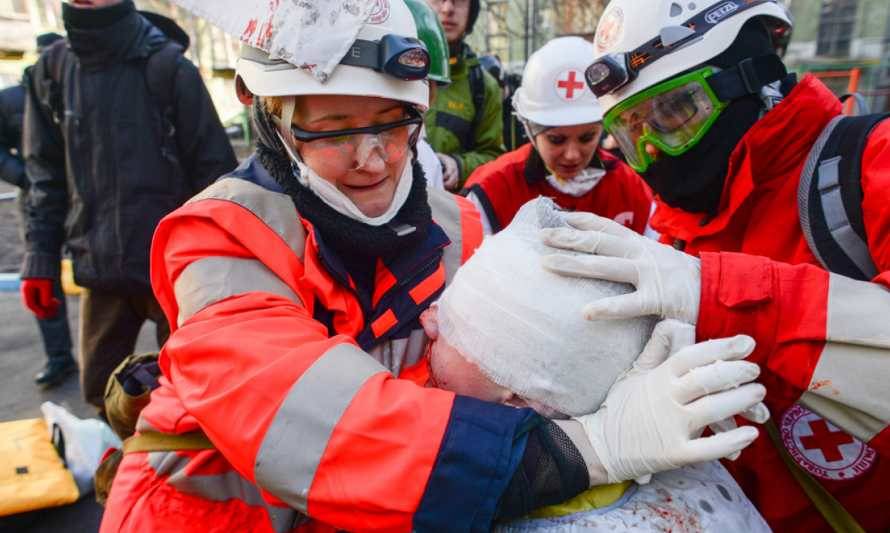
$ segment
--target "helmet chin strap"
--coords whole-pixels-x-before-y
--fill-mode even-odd
[[[309,189],[326,204],[339,213],[359,222],[372,226],[381,226],[389,223],[395,217],[407,200],[411,190],[413,178],[413,168],[409,161],[405,161],[390,205],[384,214],[374,217],[370,217],[363,213],[354,202],[350,199],[332,183],[322,177],[306,163],[302,159],[294,148],[296,140],[287,125],[292,124],[295,108],[295,96],[283,97],[280,123],[277,133],[288,155],[300,171],[294,173],[300,184]]]

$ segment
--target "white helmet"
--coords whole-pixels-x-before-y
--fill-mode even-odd
[[[745,23],[755,17],[762,17],[776,38],[790,30],[792,23],[785,9],[775,0],[612,0],[606,8],[597,26],[595,42],[595,59],[600,60],[606,56],[627,64],[623,65],[637,76],[618,82],[613,90],[604,94],[598,91],[600,103],[606,112],[622,101],[641,91],[704,63],[727,50],[734,41]],[[592,71],[587,70],[587,78],[591,84],[596,85],[591,79]],[[598,73],[605,79],[606,73],[604,69]]]
[[[512,100],[515,111],[520,118],[542,126],[560,126],[584,124],[598,122],[603,119],[603,112],[595,97],[584,81],[584,73],[594,53],[593,43],[579,37],[563,37],[551,40],[533,54],[529,59],[525,67],[521,85],[517,90]]]
[[[271,60],[269,54],[260,49],[244,45],[235,70],[251,93],[258,96],[343,95],[382,97],[410,103],[424,110],[429,106],[429,88],[426,79],[407,81],[367,66],[358,66],[351,60],[361,55],[371,56],[376,63],[378,49],[387,48],[383,38],[393,36],[417,38],[417,31],[413,16],[402,0],[375,0],[375,5],[370,15],[359,31],[355,45],[347,53],[342,63],[336,66],[329,78],[322,83],[311,72],[280,59]],[[371,49],[361,49],[358,45],[362,42]]]

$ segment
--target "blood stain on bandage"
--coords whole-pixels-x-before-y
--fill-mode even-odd
[[[809,390],[812,392],[816,392],[828,388],[833,396],[840,396],[840,391],[833,387],[833,382],[829,379],[815,381],[810,385]]]

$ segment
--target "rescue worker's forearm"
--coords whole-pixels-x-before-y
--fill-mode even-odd
[[[499,503],[497,519],[507,520],[523,516],[538,508],[563,502],[593,486],[607,483],[607,474],[597,459],[580,424],[573,420],[560,421],[548,421],[529,431],[526,447],[521,461]]]
[[[890,368],[890,293],[884,285],[857,281],[830,273],[812,265],[788,265],[761,257],[727,253],[704,253],[702,257],[702,292],[697,333],[700,339],[719,337],[739,333],[751,334],[757,341],[757,349],[749,359],[759,363],[763,369],[800,394],[800,402],[841,428],[870,444],[883,454],[890,454],[890,437],[886,428],[890,422],[890,389],[887,385]],[[889,278],[885,272],[878,280]]]

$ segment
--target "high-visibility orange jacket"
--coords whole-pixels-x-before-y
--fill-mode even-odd
[[[757,340],[757,349],[751,358],[765,370],[761,380],[768,387],[767,402],[790,455],[841,502],[867,530],[890,530],[890,429],[890,290],[890,120],[879,124],[870,136],[862,158],[863,213],[870,252],[879,273],[872,283],[860,282],[824,271],[808,247],[798,221],[797,194],[800,174],[811,146],[829,121],[842,112],[837,98],[814,77],[804,77],[779,106],[767,113],[743,138],[732,154],[720,211],[712,220],[659,203],[651,224],[666,241],[702,258],[702,298],[697,328],[700,340],[747,332]],[[829,531],[828,526],[788,472],[771,441],[762,430],[761,437],[728,467],[775,531]]]
[[[606,173],[591,191],[577,197],[561,192],[549,184],[545,178],[546,170],[530,142],[480,167],[469,177],[465,187],[477,200],[495,233],[509,224],[521,206],[540,195],[553,199],[556,204],[566,210],[591,212],[617,221],[640,233],[646,229],[652,205],[652,194],[647,184],[626,164],[602,149],[597,151],[597,156]]]
[[[488,404],[422,385],[427,379],[426,340],[417,318],[482,241],[480,216],[469,201],[442,191],[428,191],[434,223],[424,244],[389,262],[378,262],[373,293],[358,289],[338,258],[322,245],[309,220],[301,219],[293,204],[254,158],[231,175],[221,179],[162,221],[155,234],[152,251],[152,284],[173,331],[160,356],[163,377],[139,420],[138,430],[180,434],[202,430],[216,448],[209,450],[126,454],[117,474],[103,518],[102,531],[263,532],[300,530],[399,531],[442,529],[480,531],[489,529],[499,499],[523,455],[526,431],[540,420],[531,410]]]

